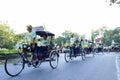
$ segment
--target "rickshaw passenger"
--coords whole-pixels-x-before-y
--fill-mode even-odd
[[[78,39],[76,39],[75,44],[75,52],[74,50],[75,54],[78,54],[80,51],[80,41],[79,43]]]
[[[36,49],[37,57],[40,52],[40,47],[42,44],[42,40],[40,39],[43,39],[39,36],[37,36],[37,51]]]
[[[88,52],[91,53],[92,51],[92,46],[93,46],[91,41],[89,41],[88,44]]]
[[[44,34],[43,37],[43,39],[39,49],[38,54],[38,55],[41,60],[41,56],[42,58],[45,54],[46,56],[47,50],[48,52],[48,47],[50,44],[48,43],[50,43],[48,39],[47,38],[47,34]]]

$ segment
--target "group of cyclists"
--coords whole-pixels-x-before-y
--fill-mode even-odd
[[[66,47],[70,47],[71,52],[73,49],[73,53],[76,54],[80,52],[80,49],[83,49],[88,52],[89,50],[91,52],[93,48],[93,43],[86,39],[85,40],[75,36],[74,35],[73,33],[70,38],[70,43],[65,43],[67,44],[63,46]]]
[[[48,35],[46,34],[41,35],[43,36],[38,36],[37,37],[36,32],[32,26],[33,25],[29,25],[28,24],[27,29],[28,33],[27,31],[25,38],[25,42],[27,43],[26,45],[29,46],[33,57],[32,58],[32,62],[37,62],[39,60],[46,58],[45,54],[48,53],[49,50],[51,45],[55,46],[53,45],[55,45],[55,41],[53,37],[48,37]],[[88,54],[92,52],[97,50],[98,51],[100,50],[98,49],[102,49],[98,47],[100,46],[98,46],[91,41],[86,39],[82,39],[78,37],[77,37],[73,34],[71,34],[70,39],[70,43],[65,43],[67,44],[66,47],[66,48],[69,47],[71,51],[70,53],[74,53],[76,57],[77,53],[80,53],[80,50],[83,50],[87,53],[85,54],[89,53]],[[27,55],[27,48],[25,48],[23,47],[23,51],[25,54],[24,53],[25,59],[25,61],[28,62]],[[22,45],[24,46],[26,44]],[[64,46],[65,48],[65,45]]]
[[[36,68],[39,67],[42,62],[49,62],[51,67],[51,68],[55,69],[57,67],[59,59],[59,50],[58,52],[57,48],[61,48],[61,47],[55,44],[55,40],[54,36],[56,36],[52,33],[44,30],[43,27],[32,27],[32,25],[28,25],[27,27],[27,31],[28,31],[25,36],[24,39],[23,43],[19,47],[19,49],[21,52],[17,54],[17,52],[15,58],[11,59],[12,58],[7,57],[5,61],[5,70],[8,75],[12,76],[16,76],[21,73],[21,72],[24,68],[26,63],[27,65],[29,66],[27,67],[32,66]],[[69,43],[65,43],[68,44],[65,46],[64,44],[64,48],[68,51],[67,53],[63,52],[61,53],[64,53],[64,57],[66,62],[68,62],[73,59],[71,58],[74,57],[81,56],[83,61],[85,59],[85,55],[88,54],[92,53],[92,55],[94,50],[95,52],[95,49],[98,49],[100,48],[100,46],[97,48],[93,42],[86,39],[81,39],[81,38],[76,36],[73,34],[71,34],[69,39]],[[17,71],[10,71],[12,70],[8,67],[10,66],[9,63],[11,63],[11,66],[15,67],[19,67]],[[27,54],[30,53],[30,56]],[[63,48],[62,49],[63,51]]]
[[[72,56],[73,52],[75,57],[78,55],[76,54],[83,54],[81,53],[88,54],[92,53],[94,57],[95,52],[96,53],[103,52],[103,44],[98,43],[100,44],[96,43],[93,43],[95,42],[85,39],[81,39],[80,37],[76,36],[73,34],[71,34],[70,39],[70,43],[66,43],[64,46],[64,48],[69,48],[70,49],[70,53]],[[71,56],[70,55],[70,57],[71,57]]]

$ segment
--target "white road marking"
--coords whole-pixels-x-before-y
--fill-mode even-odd
[[[120,80],[120,73],[119,62],[118,61],[119,57],[117,55],[116,59],[116,63],[117,75],[118,80]]]

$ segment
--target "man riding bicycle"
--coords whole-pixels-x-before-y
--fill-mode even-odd
[[[74,44],[75,48],[74,54],[75,56],[79,53],[80,53],[81,42],[80,42],[79,38],[76,37],[75,42],[75,46]]]
[[[30,48],[33,58],[32,56],[32,60],[35,60],[37,55],[36,54],[36,48],[37,50],[36,46],[37,48],[36,37],[36,32],[35,32],[33,28],[32,30],[32,25],[28,25],[27,28],[28,33],[26,33],[25,39],[27,43],[28,46],[30,46]],[[25,49],[23,49],[24,54],[25,58],[25,61],[28,62],[27,54],[27,50]]]
[[[87,39],[86,38],[83,45],[85,46],[83,46],[84,50],[88,53],[89,44]]]
[[[75,52],[75,39],[74,34],[72,34],[70,40],[70,59],[73,52],[74,54]]]

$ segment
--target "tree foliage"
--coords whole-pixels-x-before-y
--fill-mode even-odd
[[[16,43],[16,40],[15,35],[13,30],[11,30],[8,24],[0,24],[0,48],[3,48],[12,49]]]
[[[120,4],[120,0],[109,0],[110,2],[110,6],[113,4],[118,4],[119,5]]]
[[[116,42],[114,43],[120,44],[120,27],[114,28],[116,29],[109,30],[105,27],[103,27],[97,30],[93,31],[92,32],[92,36],[95,40],[95,36],[96,37],[101,34],[103,35],[101,36],[102,38],[103,43],[108,46],[110,46],[111,45],[113,40]]]
[[[27,33],[20,33],[22,34],[17,34],[15,35],[17,42],[22,42],[20,41],[24,40],[24,38],[26,34]]]
[[[115,42],[116,43],[120,44],[120,27],[118,27],[114,29],[113,32],[112,38]]]
[[[66,39],[64,37],[60,36],[58,37],[57,37],[55,41],[59,46],[64,46],[62,45],[66,43]]]
[[[75,33],[67,30],[65,31],[61,34],[63,35],[56,38],[56,43],[61,46],[63,46],[63,44],[67,44],[65,43],[70,44],[70,38],[73,33],[75,37],[78,37],[85,38],[85,35],[80,35],[77,33]]]
[[[113,30],[106,30],[103,37],[102,38],[104,44],[108,46],[110,46],[112,42],[112,40]]]

